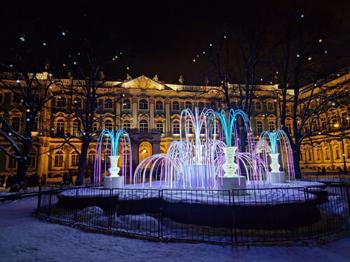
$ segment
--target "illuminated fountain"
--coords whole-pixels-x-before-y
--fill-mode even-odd
[[[217,113],[210,109],[203,109],[200,113],[197,107],[193,113],[190,109],[183,110],[180,117],[180,140],[172,142],[166,154],[157,154],[143,160],[138,166],[135,171],[134,184],[140,184],[144,187],[176,188],[193,189],[215,189],[219,188],[224,189],[231,189],[236,188],[241,189],[246,187],[246,182],[253,181],[263,181],[266,177],[268,170],[264,162],[258,155],[254,153],[254,145],[250,133],[249,120],[244,112],[240,110],[230,110],[227,114],[223,110]],[[240,137],[244,131],[247,146],[242,145],[244,138]],[[240,152],[241,148],[247,149],[247,152]],[[221,140],[223,135],[225,142]]]
[[[265,131],[261,133],[259,141],[257,144],[256,151],[259,155],[260,153],[267,164],[268,162],[267,154],[270,159],[270,170],[268,177],[268,182],[273,183],[284,183],[287,175],[289,181],[295,178],[294,166],[293,161],[293,154],[289,139],[284,131],[279,129],[271,132],[269,131]]]
[[[102,175],[104,187],[109,188],[119,188],[123,187],[126,182],[125,177],[129,176],[129,184],[132,180],[132,156],[130,139],[128,133],[121,129],[116,130],[103,129],[100,134],[97,143],[97,147],[95,159],[94,172],[94,186],[101,185]],[[120,155],[121,157],[121,168],[119,167]],[[109,159],[110,166],[107,168],[108,159]],[[104,160],[104,164],[103,166],[102,160]],[[127,170],[129,166],[129,171]]]
[[[210,109],[205,109],[200,112],[197,107],[193,113],[190,109],[182,110],[180,118],[180,140],[172,142],[166,154],[158,154],[145,159],[139,164],[135,171],[134,184],[142,184],[143,186],[167,188],[214,188],[216,185],[216,176],[220,171],[218,167],[220,160],[220,149],[223,143],[217,139],[216,129],[215,112]]]

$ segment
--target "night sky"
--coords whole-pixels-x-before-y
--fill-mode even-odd
[[[262,24],[276,39],[270,41],[278,40],[279,31],[272,29],[288,16],[297,17],[302,14],[315,25],[320,25],[320,35],[326,38],[331,35],[329,42],[337,52],[347,58],[350,22],[350,4],[345,1],[214,1],[208,3],[201,1],[156,1],[123,1],[72,1],[8,1],[2,4],[0,15],[1,27],[0,60],[3,65],[10,62],[18,46],[19,38],[23,35],[31,51],[34,63],[42,65],[44,60],[52,66],[53,70],[59,71],[59,65],[71,61],[84,46],[88,46],[100,60],[109,62],[105,69],[109,74],[124,80],[127,72],[133,77],[144,74],[152,78],[156,73],[161,81],[176,82],[180,73],[184,76],[186,83],[200,84],[210,69],[209,58],[202,53],[207,51],[210,43],[218,47],[225,36],[234,37],[239,29],[248,30]],[[334,66],[332,70],[345,65],[346,61]],[[116,61],[111,61],[115,55],[119,56]],[[262,45],[269,45],[272,43],[262,43]]]

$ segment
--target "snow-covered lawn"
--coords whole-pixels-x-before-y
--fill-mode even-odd
[[[0,203],[0,261],[6,262],[17,261],[62,261],[66,262],[75,261],[93,262],[102,261],[198,261],[316,261],[350,261],[350,237],[335,241],[325,245],[318,245],[304,246],[299,244],[293,246],[245,247],[236,247],[201,244],[159,243],[100,234],[88,233],[72,228],[60,225],[46,223],[34,218],[31,214],[35,207],[36,199],[25,199],[6,203]]]

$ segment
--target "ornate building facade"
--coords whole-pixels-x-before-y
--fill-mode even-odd
[[[216,110],[225,107],[224,99],[220,88],[213,86],[195,86],[180,84],[169,84],[161,82],[157,78],[152,79],[145,76],[135,78],[124,81],[105,81],[99,91],[109,93],[98,100],[99,108],[92,128],[97,132],[104,128],[122,128],[130,131],[132,140],[134,165],[145,158],[156,153],[165,152],[172,140],[179,138],[180,128],[180,111],[185,108],[212,108]],[[48,102],[36,121],[36,130],[32,132],[33,138],[33,149],[30,160],[29,173],[41,175],[45,175],[49,178],[59,177],[68,172],[74,173],[78,167],[79,156],[71,145],[63,143],[67,136],[79,137],[79,123],[69,109],[73,106],[83,109],[83,104],[80,98],[73,95],[68,96],[63,93]],[[334,171],[343,168],[345,162],[350,164],[350,140],[337,138],[330,136],[324,137],[324,131],[334,134],[341,134],[345,129],[349,129],[349,105],[345,106],[334,103],[327,113],[321,114],[317,120],[318,135],[306,140],[302,147],[301,164],[303,169],[316,172],[321,170]],[[281,107],[280,103],[281,95],[277,85],[260,85],[255,88],[251,118],[252,129],[256,136],[264,130],[272,130],[278,128],[280,124]],[[21,131],[24,116],[18,108],[21,101],[9,91],[0,89],[0,112],[16,130]],[[17,163],[0,151],[0,176],[7,176],[15,173]],[[240,98],[237,85],[230,85],[232,106],[236,106]],[[345,74],[322,84],[330,86],[350,78],[350,74]],[[91,167],[95,154],[96,146],[93,142],[88,149],[88,162]],[[291,129],[291,109],[288,105],[286,125]],[[72,138],[70,143],[79,148],[79,139]],[[73,80],[67,79],[60,79],[62,83],[69,84]],[[39,77],[44,82],[48,75],[44,73]],[[53,86],[51,92],[58,92],[60,88]],[[16,84],[16,80],[2,79],[11,83]]]

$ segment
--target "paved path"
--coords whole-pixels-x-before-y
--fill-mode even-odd
[[[99,234],[88,233],[68,227],[54,224],[45,223],[30,216],[35,206],[35,199],[26,199],[0,204],[0,261],[8,262],[15,261],[62,261],[66,262],[75,261],[93,262],[104,261],[132,261],[217,261],[304,261],[350,261],[350,238],[346,238],[324,245],[280,247],[273,246],[267,247],[225,247],[203,244],[176,244],[158,243]]]

